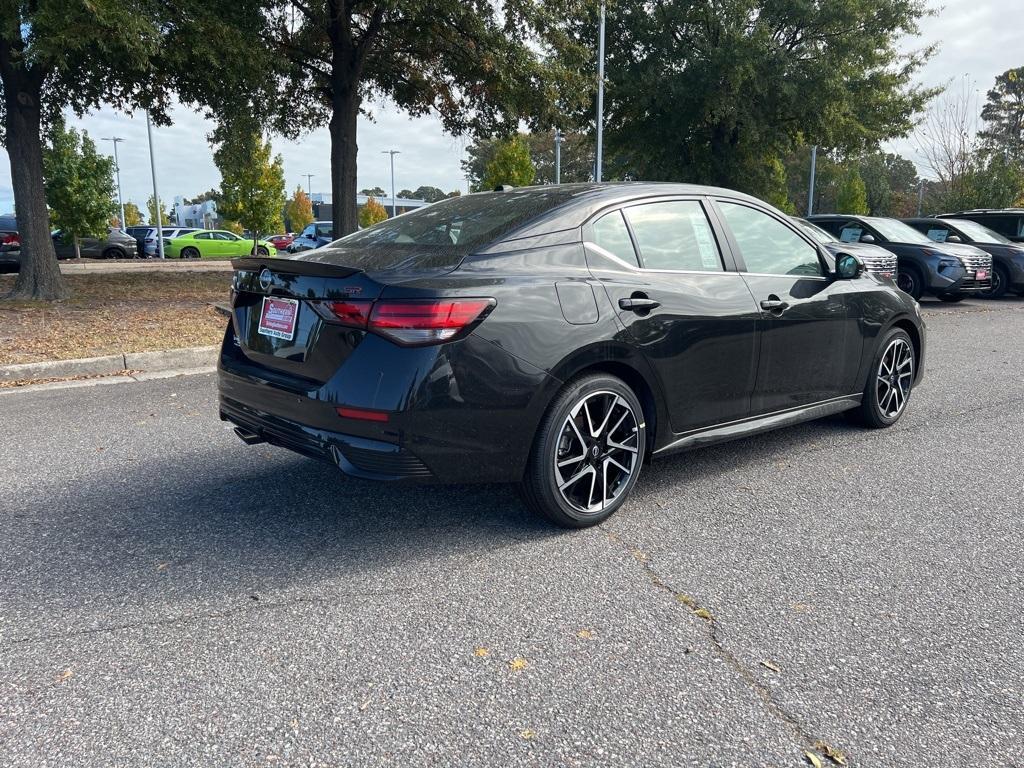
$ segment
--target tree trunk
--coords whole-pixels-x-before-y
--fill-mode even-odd
[[[42,145],[40,131],[39,87],[29,81],[22,71],[16,71],[4,77],[6,143],[10,161],[16,216],[20,237],[21,266],[10,298],[52,300],[67,298],[70,293],[62,277],[51,237],[43,180]]]
[[[332,102],[332,115],[329,126],[331,141],[331,179],[333,228],[335,238],[341,237],[357,230],[358,226],[356,198],[357,184],[357,119],[360,101],[355,89],[359,86],[354,82],[335,86]]]

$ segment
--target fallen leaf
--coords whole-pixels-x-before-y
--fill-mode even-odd
[[[521,657],[516,657],[510,661],[509,664],[510,669],[514,672],[519,672],[527,668],[528,664],[527,660]]]
[[[806,612],[810,606],[807,604],[798,602],[792,605],[792,610],[796,612]]]
[[[676,600],[683,604],[692,609],[696,607],[696,602],[693,598],[686,594],[676,594]]]
[[[530,740],[534,738],[536,734],[532,729],[526,728],[528,729],[523,729],[520,733],[521,738],[528,740]]]
[[[817,740],[812,747],[822,753],[833,762],[839,765],[846,765],[846,756],[842,751],[835,748],[823,740]]]
[[[588,629],[581,629],[577,634],[578,638],[589,640],[593,638],[593,632]]]
[[[713,616],[708,609],[702,607],[694,610],[694,615],[704,620],[708,621],[712,621],[714,620]]]
[[[780,673],[781,671],[780,667],[772,661],[767,660],[763,660],[759,663],[766,668],[776,673]]]
[[[809,751],[805,751],[805,756],[808,762],[815,768],[822,768],[822,764],[820,760],[817,755]]]
[[[158,571],[162,572],[168,569],[171,563],[166,561],[164,562],[160,562],[157,566]]]
[[[482,647],[476,647],[474,650],[474,654],[476,657],[483,658],[489,656],[490,652],[488,648]]]
[[[63,683],[70,679],[74,675],[73,670],[69,667],[59,674],[56,679],[56,682]]]
[[[633,556],[640,562],[646,562],[648,558],[647,554],[641,550],[635,548],[632,552]]]

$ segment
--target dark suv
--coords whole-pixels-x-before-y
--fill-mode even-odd
[[[939,214],[936,218],[948,218],[965,219],[977,222],[1015,242],[1024,242],[1024,208],[1005,208],[1003,209],[974,209],[953,213]]]
[[[847,253],[834,258],[781,212],[754,198],[729,190],[689,185],[628,183],[552,185],[461,196],[390,219],[297,257],[251,257],[234,260],[231,318],[219,359],[219,413],[246,443],[266,442],[333,463],[347,474],[370,479],[520,483],[527,504],[565,527],[595,525],[622,506],[648,459],[846,411],[867,427],[889,427],[903,415],[926,356],[924,328],[918,303]]]
[[[287,247],[287,253],[297,253],[322,247],[334,240],[333,227],[333,222],[327,221],[317,221],[306,226],[299,235],[295,237]]]
[[[970,244],[990,254],[993,260],[993,267],[991,288],[979,294],[986,298],[1000,298],[1009,290],[1019,295],[1024,295],[1024,243],[1014,243],[1004,236],[973,220],[949,218],[917,218],[904,221],[936,242]]]
[[[949,243],[938,243],[897,219],[879,217],[828,214],[812,216],[808,219],[844,242],[859,242],[880,245],[898,256],[897,286],[916,299],[927,293],[947,302],[954,302],[991,287],[992,260],[990,255],[970,245]]]

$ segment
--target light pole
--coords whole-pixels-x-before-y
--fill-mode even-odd
[[[808,201],[808,211],[807,215],[810,216],[813,214],[813,209],[816,174],[816,163],[817,145],[813,145],[811,155],[810,175]]]
[[[314,176],[314,174],[304,174],[307,179],[307,193],[312,196],[311,184],[311,180]]]
[[[555,150],[555,184],[560,184],[561,146],[563,139],[560,129],[556,128],[554,136]]]
[[[604,65],[605,41],[605,13],[606,9],[604,0],[602,0],[600,7],[599,41],[598,50],[598,81],[597,104],[596,147],[595,181],[600,182],[602,178],[603,128]]]
[[[392,203],[392,217],[396,217],[396,199],[394,173],[394,156],[401,152],[397,150],[385,150],[381,152],[390,155],[391,171],[391,181]]]
[[[112,141],[115,164],[115,169],[118,193],[118,197],[120,212],[120,227],[123,232],[126,227],[125,211],[122,194],[121,187],[117,146],[118,143],[125,140],[123,138],[114,136],[115,137],[100,137],[104,140],[108,140]]]
[[[921,218],[923,206],[924,184],[924,178],[922,177],[919,182],[918,199],[917,216]]]
[[[162,210],[158,191],[158,187],[153,146],[153,142],[150,117],[148,111],[146,113],[146,119],[153,185],[153,191],[155,214],[157,233],[157,242],[158,256],[161,260],[165,258],[162,231]]]

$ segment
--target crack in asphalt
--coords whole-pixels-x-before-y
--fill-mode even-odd
[[[833,755],[842,753],[820,737],[813,735],[801,719],[778,702],[772,690],[730,650],[725,645],[719,634],[720,624],[708,608],[702,605],[691,596],[668,583],[651,563],[649,555],[638,547],[634,547],[618,533],[610,532],[606,535],[614,543],[620,544],[631,558],[639,563],[652,584],[658,589],[672,596],[674,601],[687,609],[689,613],[700,621],[713,650],[747,685],[763,702],[768,712],[788,727],[805,749],[837,764],[845,764],[834,760]]]

